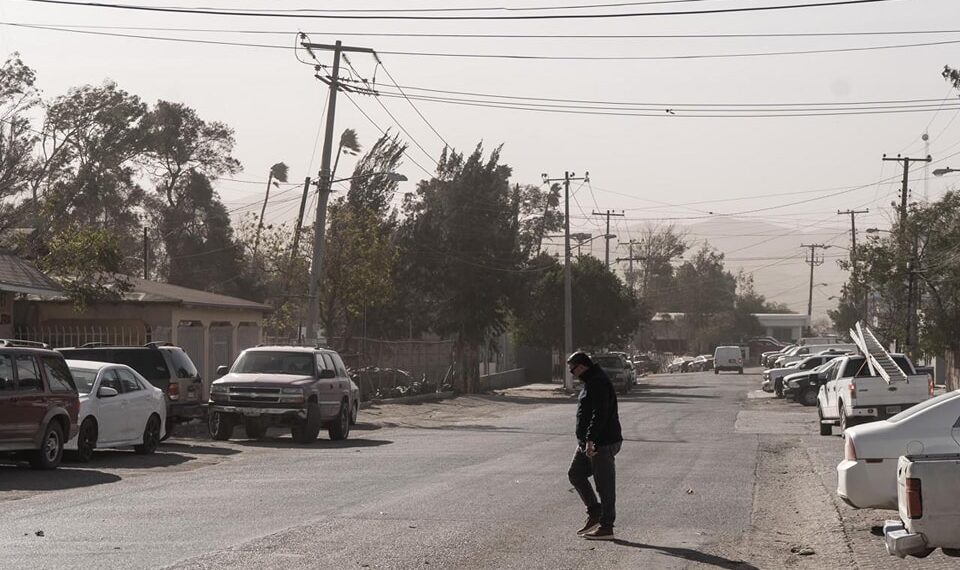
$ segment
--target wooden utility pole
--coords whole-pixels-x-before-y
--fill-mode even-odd
[[[340,61],[343,53],[356,52],[375,54],[373,49],[368,48],[344,46],[339,40],[333,45],[319,44],[303,42],[301,45],[308,50],[333,51],[333,64],[329,77],[322,79],[329,85],[329,101],[326,116],[326,124],[319,176],[319,193],[315,215],[313,249],[309,287],[309,293],[305,335],[307,342],[317,343],[320,339],[317,323],[319,314],[319,297],[320,283],[322,278],[324,237],[326,218],[326,211],[332,184],[331,165],[337,96],[341,87],[339,77]]]
[[[810,248],[810,257],[804,261],[810,265],[810,276],[809,287],[808,308],[807,315],[812,318],[812,302],[814,283],[814,267],[824,264],[824,259],[823,255],[817,256],[816,251],[818,249],[827,249],[831,247],[830,245],[820,244],[801,244],[801,247]]]
[[[592,215],[597,216],[606,216],[606,231],[604,236],[605,242],[605,266],[609,268],[610,262],[610,240],[616,236],[611,236],[610,231],[610,216],[624,217],[625,213],[622,211],[618,214],[611,210],[606,210],[606,212],[592,212]]]
[[[564,359],[563,367],[564,373],[564,385],[566,390],[572,390],[573,384],[573,378],[566,366],[565,360],[573,352],[572,325],[572,280],[570,234],[570,181],[589,181],[589,172],[586,172],[584,177],[576,178],[574,172],[566,171],[563,179],[550,179],[547,173],[542,174],[544,184],[562,181],[564,185],[565,199],[565,211],[564,222],[565,226],[564,237]]]
[[[848,210],[842,211],[838,210],[837,215],[849,215],[851,223],[851,247],[850,251],[851,273],[854,277],[854,283],[857,283],[858,270],[857,261],[858,263],[857,246],[856,225],[855,221],[856,215],[861,214],[869,213],[869,208],[861,210]],[[862,302],[862,319],[865,323],[868,317],[867,312],[867,293],[864,291]]]

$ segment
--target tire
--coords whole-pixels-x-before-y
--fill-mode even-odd
[[[267,431],[267,425],[263,422],[261,418],[252,417],[244,419],[244,428],[248,437],[252,439],[259,439],[264,437]]]
[[[350,425],[353,426],[357,424],[358,413],[359,407],[359,401],[354,401],[352,408],[351,416],[350,421]]]
[[[96,421],[91,418],[87,418],[82,422],[77,438],[77,449],[75,457],[79,462],[88,463],[92,458],[94,449],[96,448],[98,433]]]
[[[214,440],[221,441],[228,441],[232,436],[236,420],[234,415],[220,412],[211,412],[208,416],[208,429],[211,436]]]
[[[820,428],[820,436],[832,436],[832,425],[828,423],[824,423],[822,411],[818,403],[818,420]]]
[[[811,407],[817,405],[817,392],[810,388],[806,388],[797,396],[796,401],[800,403],[804,406]]]
[[[142,455],[146,455],[153,454],[158,447],[161,440],[161,421],[159,415],[153,414],[148,420],[145,426],[143,434],[142,444],[134,446],[135,453]]]
[[[291,434],[293,439],[296,443],[307,444],[315,441],[321,428],[320,410],[318,402],[308,402],[308,409],[307,418],[296,423],[291,426]]]
[[[849,428],[855,425],[853,421],[847,417],[843,404],[841,403],[839,408],[840,424],[840,428],[842,433],[846,431]]]
[[[162,442],[167,440],[173,435],[175,426],[176,424],[168,418],[165,428],[165,432],[160,441]]]
[[[346,401],[342,401],[337,417],[329,426],[328,431],[329,438],[334,441],[344,440],[348,438],[350,427],[348,405]]]
[[[54,469],[59,466],[63,456],[64,448],[64,440],[63,431],[58,421],[52,419],[45,429],[40,448],[30,453],[29,458],[29,462],[32,468],[46,470]]]

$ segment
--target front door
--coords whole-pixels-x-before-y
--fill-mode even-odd
[[[12,361],[10,355],[0,355],[0,443],[8,443],[21,438],[18,434],[20,427],[18,397]]]
[[[91,398],[97,398],[96,412],[99,428],[98,441],[104,444],[116,442],[128,439],[125,434],[128,430],[126,415],[126,403],[124,399],[123,389],[115,368],[106,368],[101,370],[97,393],[91,394]],[[108,387],[117,390],[118,395],[111,397],[100,397],[99,388]]]

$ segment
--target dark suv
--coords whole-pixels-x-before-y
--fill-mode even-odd
[[[149,343],[143,346],[110,346],[98,344],[90,344],[75,348],[62,348],[57,350],[67,359],[125,364],[135,370],[152,384],[164,392],[167,405],[166,431],[163,440],[171,436],[175,424],[205,417],[206,407],[203,397],[203,383],[196,367],[184,350],[169,343]]]
[[[62,356],[38,343],[0,340],[0,452],[14,451],[23,453],[35,469],[55,469],[62,459],[64,444],[76,435],[79,409],[79,398],[73,378]]]
[[[358,394],[339,355],[330,349],[296,346],[265,346],[244,350],[228,372],[225,366],[218,368],[218,374],[226,374],[211,384],[209,411],[209,431],[215,440],[229,440],[236,425],[242,423],[249,438],[262,438],[270,425],[288,425],[294,440],[299,443],[310,443],[316,439],[321,428],[326,428],[331,440],[347,439],[349,433],[352,411],[356,409]]]

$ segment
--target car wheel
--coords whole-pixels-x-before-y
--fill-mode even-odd
[[[78,434],[76,458],[79,462],[88,463],[92,458],[94,449],[95,449],[98,435],[96,422],[91,418],[86,418],[82,424]]]
[[[219,412],[211,412],[208,416],[208,429],[211,436],[214,440],[223,441],[229,440],[232,435],[235,423],[235,418],[230,414]]]
[[[136,453],[143,455],[153,454],[158,447],[161,440],[161,420],[156,414],[152,414],[148,420],[144,429],[143,436],[143,443],[134,447]]]
[[[253,417],[244,419],[244,428],[248,437],[252,439],[259,439],[265,436],[267,429],[267,425],[263,422],[261,418]]]
[[[802,391],[797,399],[798,402],[805,406],[810,407],[817,405],[817,394],[813,389],[807,388]]]
[[[824,423],[823,418],[822,410],[818,404],[817,408],[818,416],[818,420],[820,428],[820,436],[832,436],[832,425],[828,423]]]
[[[315,402],[309,402],[308,407],[307,418],[294,423],[291,427],[291,435],[295,442],[305,444],[315,441],[319,433],[321,426],[319,403]]]
[[[62,459],[64,447],[63,434],[62,428],[56,420],[52,420],[47,426],[42,439],[40,449],[34,451],[30,454],[29,459],[30,465],[35,469],[55,469],[60,463]]]
[[[845,432],[848,428],[853,426],[852,421],[848,419],[845,411],[845,407],[841,404],[839,409],[840,425],[841,433]]]
[[[352,407],[351,417],[350,422],[351,426],[356,425],[358,416],[359,402],[355,400]]]
[[[328,431],[329,438],[335,441],[348,439],[350,426],[348,405],[346,401],[342,401],[336,420],[330,424]]]

